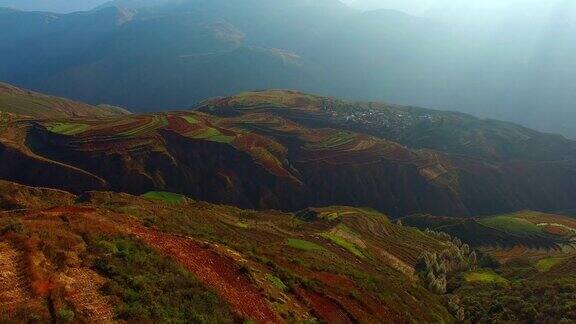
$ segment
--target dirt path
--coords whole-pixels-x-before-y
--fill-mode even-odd
[[[232,306],[233,310],[243,317],[262,323],[280,323],[281,321],[277,316],[266,299],[260,294],[255,286],[243,275],[239,274],[237,264],[231,259],[221,255],[210,249],[204,248],[192,239],[168,234],[134,225],[130,231],[138,238],[173,258],[189,270],[208,287],[215,291]]]
[[[77,268],[66,271],[66,284],[67,300],[73,305],[75,309],[87,318],[93,323],[114,323],[113,319],[114,315],[113,307],[110,302],[110,300],[102,295],[99,290],[104,284],[106,280],[90,269],[83,269]]]
[[[0,312],[13,310],[16,307],[24,304],[32,299],[28,287],[28,283],[22,267],[23,262],[21,253],[14,248],[9,243],[0,242]]]

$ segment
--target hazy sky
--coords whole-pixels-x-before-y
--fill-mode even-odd
[[[65,13],[77,11],[83,11],[92,9],[97,6],[108,1],[109,0],[0,0],[0,7],[7,7],[29,11],[47,11],[61,13]]]
[[[452,17],[456,15],[466,16],[472,13],[478,14],[480,12],[487,14],[497,14],[514,10],[516,15],[520,16],[528,12],[532,14],[544,11],[548,11],[558,5],[566,2],[565,0],[483,0],[479,1],[469,0],[344,0],[342,1],[354,7],[365,10],[382,9],[393,9],[403,11],[410,14],[424,16],[448,15]],[[569,0],[568,2],[575,2]]]

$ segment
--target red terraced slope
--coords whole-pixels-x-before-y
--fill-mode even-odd
[[[226,300],[241,317],[257,321],[259,323],[277,323],[281,322],[267,301],[250,282],[247,278],[240,273],[238,265],[233,262],[233,260],[219,254],[212,250],[202,247],[192,239],[168,234],[144,228],[137,225],[132,228],[132,232],[135,236],[164,253],[172,257],[199,278],[204,284],[213,289]]]
[[[395,217],[418,213],[455,216],[470,216],[501,213],[522,209],[542,210],[575,208],[576,203],[570,193],[576,190],[576,143],[512,126],[478,120],[468,116],[430,110],[386,106],[382,104],[352,103],[290,91],[262,91],[208,101],[200,105],[197,112],[178,112],[122,116],[104,119],[82,118],[77,119],[25,120],[13,117],[0,128],[0,155],[6,164],[0,171],[0,178],[30,185],[63,189],[80,194],[88,190],[109,190],[139,194],[154,191],[176,192],[197,199],[218,203],[232,204],[243,208],[297,210],[311,206],[347,205],[372,207]],[[481,141],[471,137],[460,127],[464,124],[495,141]],[[474,147],[468,151],[461,147],[462,139]],[[432,141],[441,139],[450,145],[443,147]],[[23,167],[37,172],[25,173],[20,171]],[[368,123],[371,115],[379,124]]]

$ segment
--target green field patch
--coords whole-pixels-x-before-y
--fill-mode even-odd
[[[197,139],[207,140],[209,141],[227,144],[231,143],[234,139],[234,137],[232,136],[227,136],[222,134],[221,132],[214,128],[210,127],[208,127],[201,133],[192,136],[192,138]]]
[[[279,278],[273,275],[269,274],[267,274],[266,277],[266,279],[272,283],[273,285],[279,289],[284,291],[288,289],[288,286]]]
[[[73,135],[81,133],[87,130],[90,126],[86,124],[79,123],[59,122],[47,123],[46,128],[47,130],[53,133],[64,135]]]
[[[320,251],[325,250],[323,247],[315,243],[309,241],[297,239],[288,239],[286,243],[287,246],[297,249],[305,251]]]
[[[496,216],[482,219],[478,222],[481,224],[488,227],[503,231],[508,233],[521,235],[526,236],[531,235],[538,234],[542,233],[542,229],[536,225],[526,220],[510,216]]]
[[[320,235],[329,240],[350,252],[351,253],[361,258],[365,258],[365,256],[361,249],[358,245],[351,241],[346,237],[351,236],[355,236],[345,225],[341,224],[337,228],[336,232],[330,231],[332,232],[325,232]],[[345,232],[345,235],[341,234]]]
[[[547,272],[555,266],[563,262],[567,258],[563,257],[547,257],[549,258],[542,259],[537,261],[535,267],[536,265],[536,269],[540,272]]]
[[[243,229],[248,229],[250,227],[248,223],[239,221],[235,223],[235,226]]]
[[[491,270],[479,270],[477,271],[469,272],[464,275],[464,281],[468,282],[491,283],[504,284],[508,282],[506,279],[495,273]]]
[[[197,120],[194,116],[186,115],[187,116],[182,116],[183,120],[184,118],[188,123],[193,124],[197,124],[199,123],[198,118]]]
[[[312,95],[289,92],[279,90],[279,91],[271,90],[273,91],[253,92],[249,92],[241,93],[235,96],[230,104],[237,106],[247,107],[262,106],[272,108],[276,108],[295,106],[300,103],[306,106],[314,103],[318,104],[318,98]]]
[[[182,195],[174,193],[158,191],[152,191],[141,195],[142,197],[153,200],[161,201],[165,203],[175,205],[173,204],[178,204],[183,202],[185,197]]]

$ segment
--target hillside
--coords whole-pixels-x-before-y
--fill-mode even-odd
[[[114,318],[132,321],[190,320],[201,318],[223,323],[251,320],[262,322],[306,321],[371,322],[386,320],[397,322],[453,320],[440,299],[419,285],[413,273],[413,266],[421,252],[442,250],[446,242],[416,230],[392,224],[385,216],[373,211],[346,207],[334,207],[314,211],[320,216],[312,220],[302,220],[296,215],[272,211],[258,212],[182,199],[177,203],[106,192],[91,192],[70,201],[67,194],[14,185],[14,196],[44,201],[43,205],[26,204],[26,210],[0,212],[0,271],[14,271],[0,278],[0,282],[19,302],[4,300],[6,290],[0,291],[0,316],[24,320],[33,317],[41,321],[50,318],[111,322]],[[48,309],[47,299],[55,306]]]
[[[573,267],[576,260],[576,220],[565,216],[525,210],[510,214],[481,217],[472,219],[440,217],[425,215],[414,215],[402,219],[404,226],[415,226],[425,230],[427,234],[442,233],[449,233],[457,236],[477,249],[480,269],[465,272],[450,280],[448,284],[448,292],[458,298],[452,297],[463,307],[466,319],[473,321],[499,321],[505,319],[511,321],[544,321],[573,318],[576,314],[571,306],[573,298],[576,273]]]
[[[41,119],[54,118],[97,117],[108,117],[129,114],[126,110],[106,105],[94,106],[57,97],[49,96],[18,88],[8,84],[0,83],[0,113],[6,113]]]
[[[312,206],[344,205],[374,208],[394,217],[419,213],[436,215],[471,216],[511,212],[523,209],[551,211],[573,209],[574,173],[573,142],[506,124],[478,120],[465,115],[398,107],[381,109],[382,134],[410,134],[421,142],[395,142],[396,137],[363,133],[357,121],[340,112],[363,115],[366,104],[356,104],[290,91],[253,92],[204,102],[194,111],[119,116],[105,119],[86,118],[39,120],[12,120],[0,136],[0,153],[5,163],[0,172],[0,178],[29,185],[56,188],[80,194],[90,190],[109,190],[138,194],[158,190],[179,193],[195,199],[235,205],[243,208],[297,210]],[[472,132],[481,135],[470,137],[469,146],[459,144],[467,136],[464,128],[446,128],[446,123],[470,123]],[[441,141],[450,148],[432,145]],[[429,128],[452,131],[427,132]],[[424,127],[417,121],[424,115]],[[36,172],[21,172],[23,167]],[[464,154],[461,148],[472,148]],[[525,147],[533,147],[527,155]],[[492,139],[484,142],[483,135]]]
[[[463,114],[381,104],[349,102],[287,90],[269,90],[212,99],[198,104],[195,110],[148,114],[78,115],[84,105],[54,111],[76,117],[42,117],[46,106],[28,106],[29,116],[3,112],[0,123],[0,267],[0,322],[20,321],[95,322],[202,322],[235,323],[327,322],[332,323],[496,321],[568,321],[576,319],[572,304],[576,286],[575,257],[576,220],[567,216],[527,210],[573,210],[574,174],[573,143],[560,137],[543,134],[511,124],[479,119]],[[27,102],[49,98],[6,86]]]
[[[322,321],[347,323],[392,321],[396,323],[474,320],[479,321],[510,319],[517,321],[575,319],[576,315],[571,307],[576,277],[574,248],[568,245],[548,250],[535,241],[534,248],[518,244],[512,248],[485,246],[473,251],[457,238],[438,231],[423,231],[394,222],[372,209],[338,206],[305,209],[295,213],[246,210],[196,201],[168,192],[150,192],[140,197],[109,192],[90,192],[77,196],[61,191],[31,187],[0,181],[0,269],[4,275],[0,279],[0,321],[41,320],[118,322],[123,321],[194,321],[199,318],[221,323],[230,323],[250,320],[261,323]],[[530,223],[557,237],[574,237],[576,223],[571,218],[524,211],[516,214],[482,218],[479,222],[513,236],[509,230],[531,234],[525,238],[535,239]],[[422,273],[423,261],[436,259],[438,269],[444,269],[444,288],[438,291]]]
[[[452,235],[457,236],[472,246],[477,247],[510,248],[521,246],[534,249],[557,249],[564,245],[573,243],[576,232],[576,223],[573,218],[563,216],[530,211],[521,211],[512,214],[480,217],[482,218],[466,218],[444,217],[425,215],[412,215],[401,219],[404,224],[422,229],[427,229],[444,232]]]

